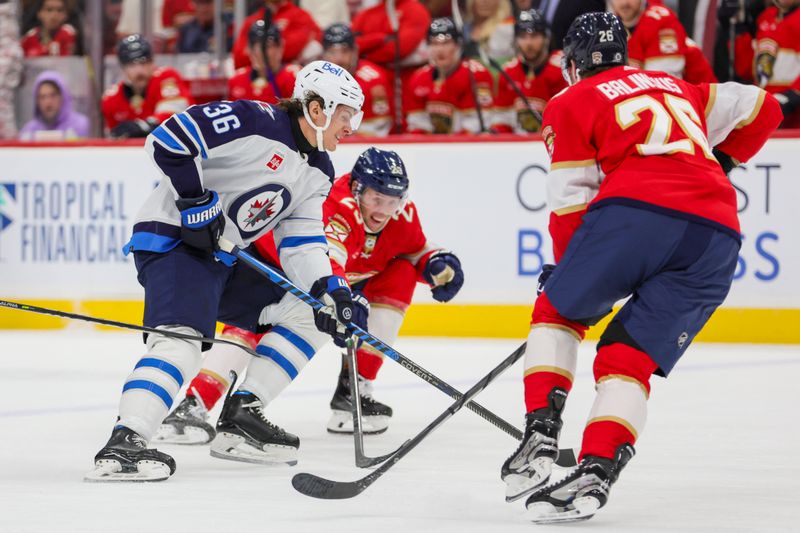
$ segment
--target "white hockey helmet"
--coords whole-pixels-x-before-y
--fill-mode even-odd
[[[356,113],[351,119],[351,127],[353,131],[357,130],[363,117],[362,106],[364,102],[364,94],[359,84],[346,69],[330,62],[318,60],[310,63],[301,69],[296,78],[293,94],[293,98],[301,100],[304,104],[303,111],[305,118],[316,132],[318,149],[324,151],[322,136],[323,131],[329,127],[333,115],[338,105],[346,105],[354,109]],[[324,100],[323,111],[326,117],[326,124],[322,127],[317,126],[310,118],[305,101],[308,93],[314,93]]]

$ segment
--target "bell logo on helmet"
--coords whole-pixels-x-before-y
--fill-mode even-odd
[[[333,64],[325,61],[321,68],[323,71],[327,71],[332,73],[338,76],[342,76],[344,69]]]

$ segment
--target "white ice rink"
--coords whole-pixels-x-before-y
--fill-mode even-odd
[[[334,479],[353,480],[368,473],[354,467],[352,438],[326,434],[328,406],[340,360],[332,346],[319,354],[284,395],[267,408],[268,417],[302,438],[298,467],[265,467],[210,458],[206,447],[163,447],[177,459],[177,472],[169,481],[152,484],[89,484],[81,481],[96,451],[105,443],[114,421],[121,385],[144,348],[137,333],[106,333],[80,327],[57,332],[0,332],[0,533],[44,532],[293,533],[484,532],[583,530],[595,532],[692,531],[800,531],[800,432],[797,412],[800,407],[800,346],[693,345],[668,381],[654,377],[647,428],[637,447],[638,452],[614,487],[608,506],[587,523],[537,527],[526,520],[522,503],[506,504],[498,468],[515,447],[514,440],[467,410],[458,413],[360,496],[344,501],[317,501],[295,492],[289,482],[296,472],[310,472]],[[388,433],[366,440],[369,455],[385,453],[412,436],[447,407],[451,399],[388,359],[380,377],[375,397],[393,406],[395,414]],[[400,339],[398,350],[463,391],[512,351],[519,342],[464,339]],[[593,396],[591,368],[593,342],[583,344],[576,382],[567,407],[561,446],[577,445]],[[520,427],[524,413],[520,362],[477,398],[479,402]]]

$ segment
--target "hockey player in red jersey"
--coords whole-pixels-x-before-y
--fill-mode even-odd
[[[493,79],[487,69],[479,62],[461,58],[461,33],[450,18],[438,18],[432,22],[428,31],[428,39],[431,64],[418,69],[410,79],[404,105],[407,116],[407,131],[413,133],[484,133],[492,123],[494,110]]]
[[[381,67],[365,59],[359,59],[358,49],[355,44],[355,37],[350,27],[345,24],[337,23],[325,29],[323,36],[323,59],[345,67],[354,76],[361,86],[365,96],[364,115],[358,134],[373,136],[387,136],[392,128],[392,111],[390,103],[392,100],[388,73]]]
[[[263,20],[258,20],[252,24],[248,37],[248,53],[252,66],[240,68],[228,82],[228,95],[230,100],[247,99],[275,103],[280,99],[290,97],[294,87],[297,73],[300,67],[295,64],[282,65],[282,58],[283,49],[281,35],[276,26],[272,25],[267,28]],[[262,50],[266,44],[266,55]],[[263,65],[266,56],[267,66]]]
[[[743,79],[752,80],[778,99],[785,117],[782,128],[800,128],[800,11],[800,0],[775,0],[774,5],[764,10],[757,18],[755,39],[750,38],[749,34],[744,34],[737,39],[736,54],[736,73]]]
[[[431,286],[434,300],[448,302],[459,292],[464,280],[460,262],[454,254],[430,243],[423,232],[417,208],[407,197],[409,182],[403,162],[395,152],[369,148],[358,158],[351,172],[337,179],[323,207],[323,217],[333,273],[347,279],[354,291],[355,313],[368,313],[368,328],[371,333],[390,345],[394,343],[418,281]],[[241,375],[250,357],[235,346],[216,346],[205,360],[203,368],[189,386],[186,399],[165,419],[157,440],[175,443],[207,443],[214,435],[214,430],[207,421],[208,413],[227,388],[230,369]],[[392,408],[372,399],[373,383],[383,362],[383,355],[364,343],[357,352],[364,433],[381,433],[387,429]],[[332,414],[327,430],[336,433],[353,432],[348,371],[344,364],[331,403]],[[260,335],[226,325],[222,336],[254,348]],[[274,397],[294,379],[276,365],[274,375],[269,384]],[[276,261],[275,245],[269,235],[256,242],[257,251],[269,262]]]
[[[540,118],[530,111],[530,107],[541,115],[547,101],[567,86],[560,69],[560,52],[549,54],[550,30],[545,20],[538,11],[531,9],[519,13],[514,26],[516,45],[519,52],[517,57],[506,64],[503,69],[511,79],[511,83],[504,75],[499,76],[493,130],[501,132],[531,133],[541,131]],[[524,101],[518,92],[525,96]]]
[[[151,45],[139,34],[126,37],[118,44],[117,53],[125,78],[107,91],[102,98],[101,106],[106,128],[114,138],[145,137],[162,122],[173,114],[184,110],[193,103],[188,87],[177,71],[171,68],[163,67],[159,68],[153,63]]]
[[[250,58],[247,52],[249,30],[255,21],[264,19],[265,8],[271,10],[271,23],[279,28],[284,45],[283,52],[283,62],[287,64],[293,62],[305,63],[319,56],[321,49],[320,41],[322,32],[310,14],[290,0],[265,0],[265,6],[245,19],[233,48],[234,67],[238,69],[250,65]]]
[[[394,63],[396,56],[394,33],[387,11],[386,1],[384,0],[375,5],[361,11],[352,20],[352,30],[356,37],[356,42],[361,57],[389,69]],[[408,60],[424,43],[427,29],[431,21],[429,12],[419,0],[395,0],[394,5],[399,23],[398,28],[399,55],[401,63]]]
[[[522,443],[501,467],[509,502],[531,493],[526,503],[530,519],[541,523],[588,519],[607,502],[610,488],[634,454],[634,445],[644,429],[651,375],[667,376],[730,289],[741,243],[735,191],[725,172],[755,155],[782,119],[777,101],[759,88],[732,83],[693,85],[664,73],[627,67],[627,42],[624,28],[612,13],[590,13],[575,19],[565,39],[562,65],[571,86],[550,101],[545,110],[543,136],[551,161],[547,182],[550,225],[556,265],[542,273],[527,343],[524,378],[526,425]],[[600,337],[593,365],[596,395],[584,432],[578,465],[560,479],[546,486],[557,454],[562,412],[574,379],[578,346],[588,328],[611,312],[613,304],[630,296]]]
[[[717,81],[709,64],[696,44],[687,37],[685,30],[675,14],[663,5],[660,0],[609,0],[608,4],[611,12],[619,17],[629,33],[629,61],[631,66],[648,70],[660,70],[693,83],[713,82]]]
[[[43,0],[39,5],[37,13],[38,25],[28,31],[22,38],[20,44],[26,57],[51,56],[69,56],[75,53],[77,35],[75,28],[67,22],[67,7],[66,0]]]

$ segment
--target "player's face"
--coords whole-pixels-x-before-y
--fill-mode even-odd
[[[623,23],[623,24],[628,25],[634,22],[639,15],[641,10],[643,0],[610,0],[610,11],[619,16]]]
[[[327,61],[334,64],[343,66],[352,73],[355,63],[356,56],[355,49],[343,44],[335,44],[328,47],[323,54],[323,60]]]
[[[534,34],[525,32],[516,37],[516,43],[524,59],[529,62],[533,62],[540,58],[542,54],[546,49],[548,45],[546,36],[541,33],[536,33]]]
[[[278,72],[281,68],[283,52],[283,48],[282,44],[276,44],[272,42],[268,42],[267,47],[267,58],[269,65],[272,72]]]
[[[43,27],[48,31],[55,31],[66,22],[67,17],[66,6],[64,0],[45,0],[37,14],[37,16]]]
[[[402,198],[386,195],[366,186],[359,196],[359,202],[363,219],[367,228],[371,231],[379,231],[388,221],[393,216],[397,213],[402,204]]]
[[[429,45],[430,59],[434,67],[443,71],[450,71],[455,67],[459,59],[459,46],[457,42],[451,38],[442,40],[438,39],[432,39]]]
[[[131,86],[137,93],[141,94],[144,92],[155,69],[155,64],[151,61],[144,62],[135,62],[127,64],[123,66],[123,72]]]
[[[362,113],[357,111],[353,108],[345,105],[339,105],[334,112],[328,128],[323,133],[323,142],[325,150],[330,151],[336,150],[341,139],[350,135],[356,130],[360,124]],[[324,126],[324,120],[323,121],[319,126]],[[320,113],[323,119],[325,114]]]
[[[37,108],[42,119],[48,123],[53,123],[59,115],[62,103],[62,96],[60,91],[56,85],[52,83],[47,82],[40,84],[37,94]]]

